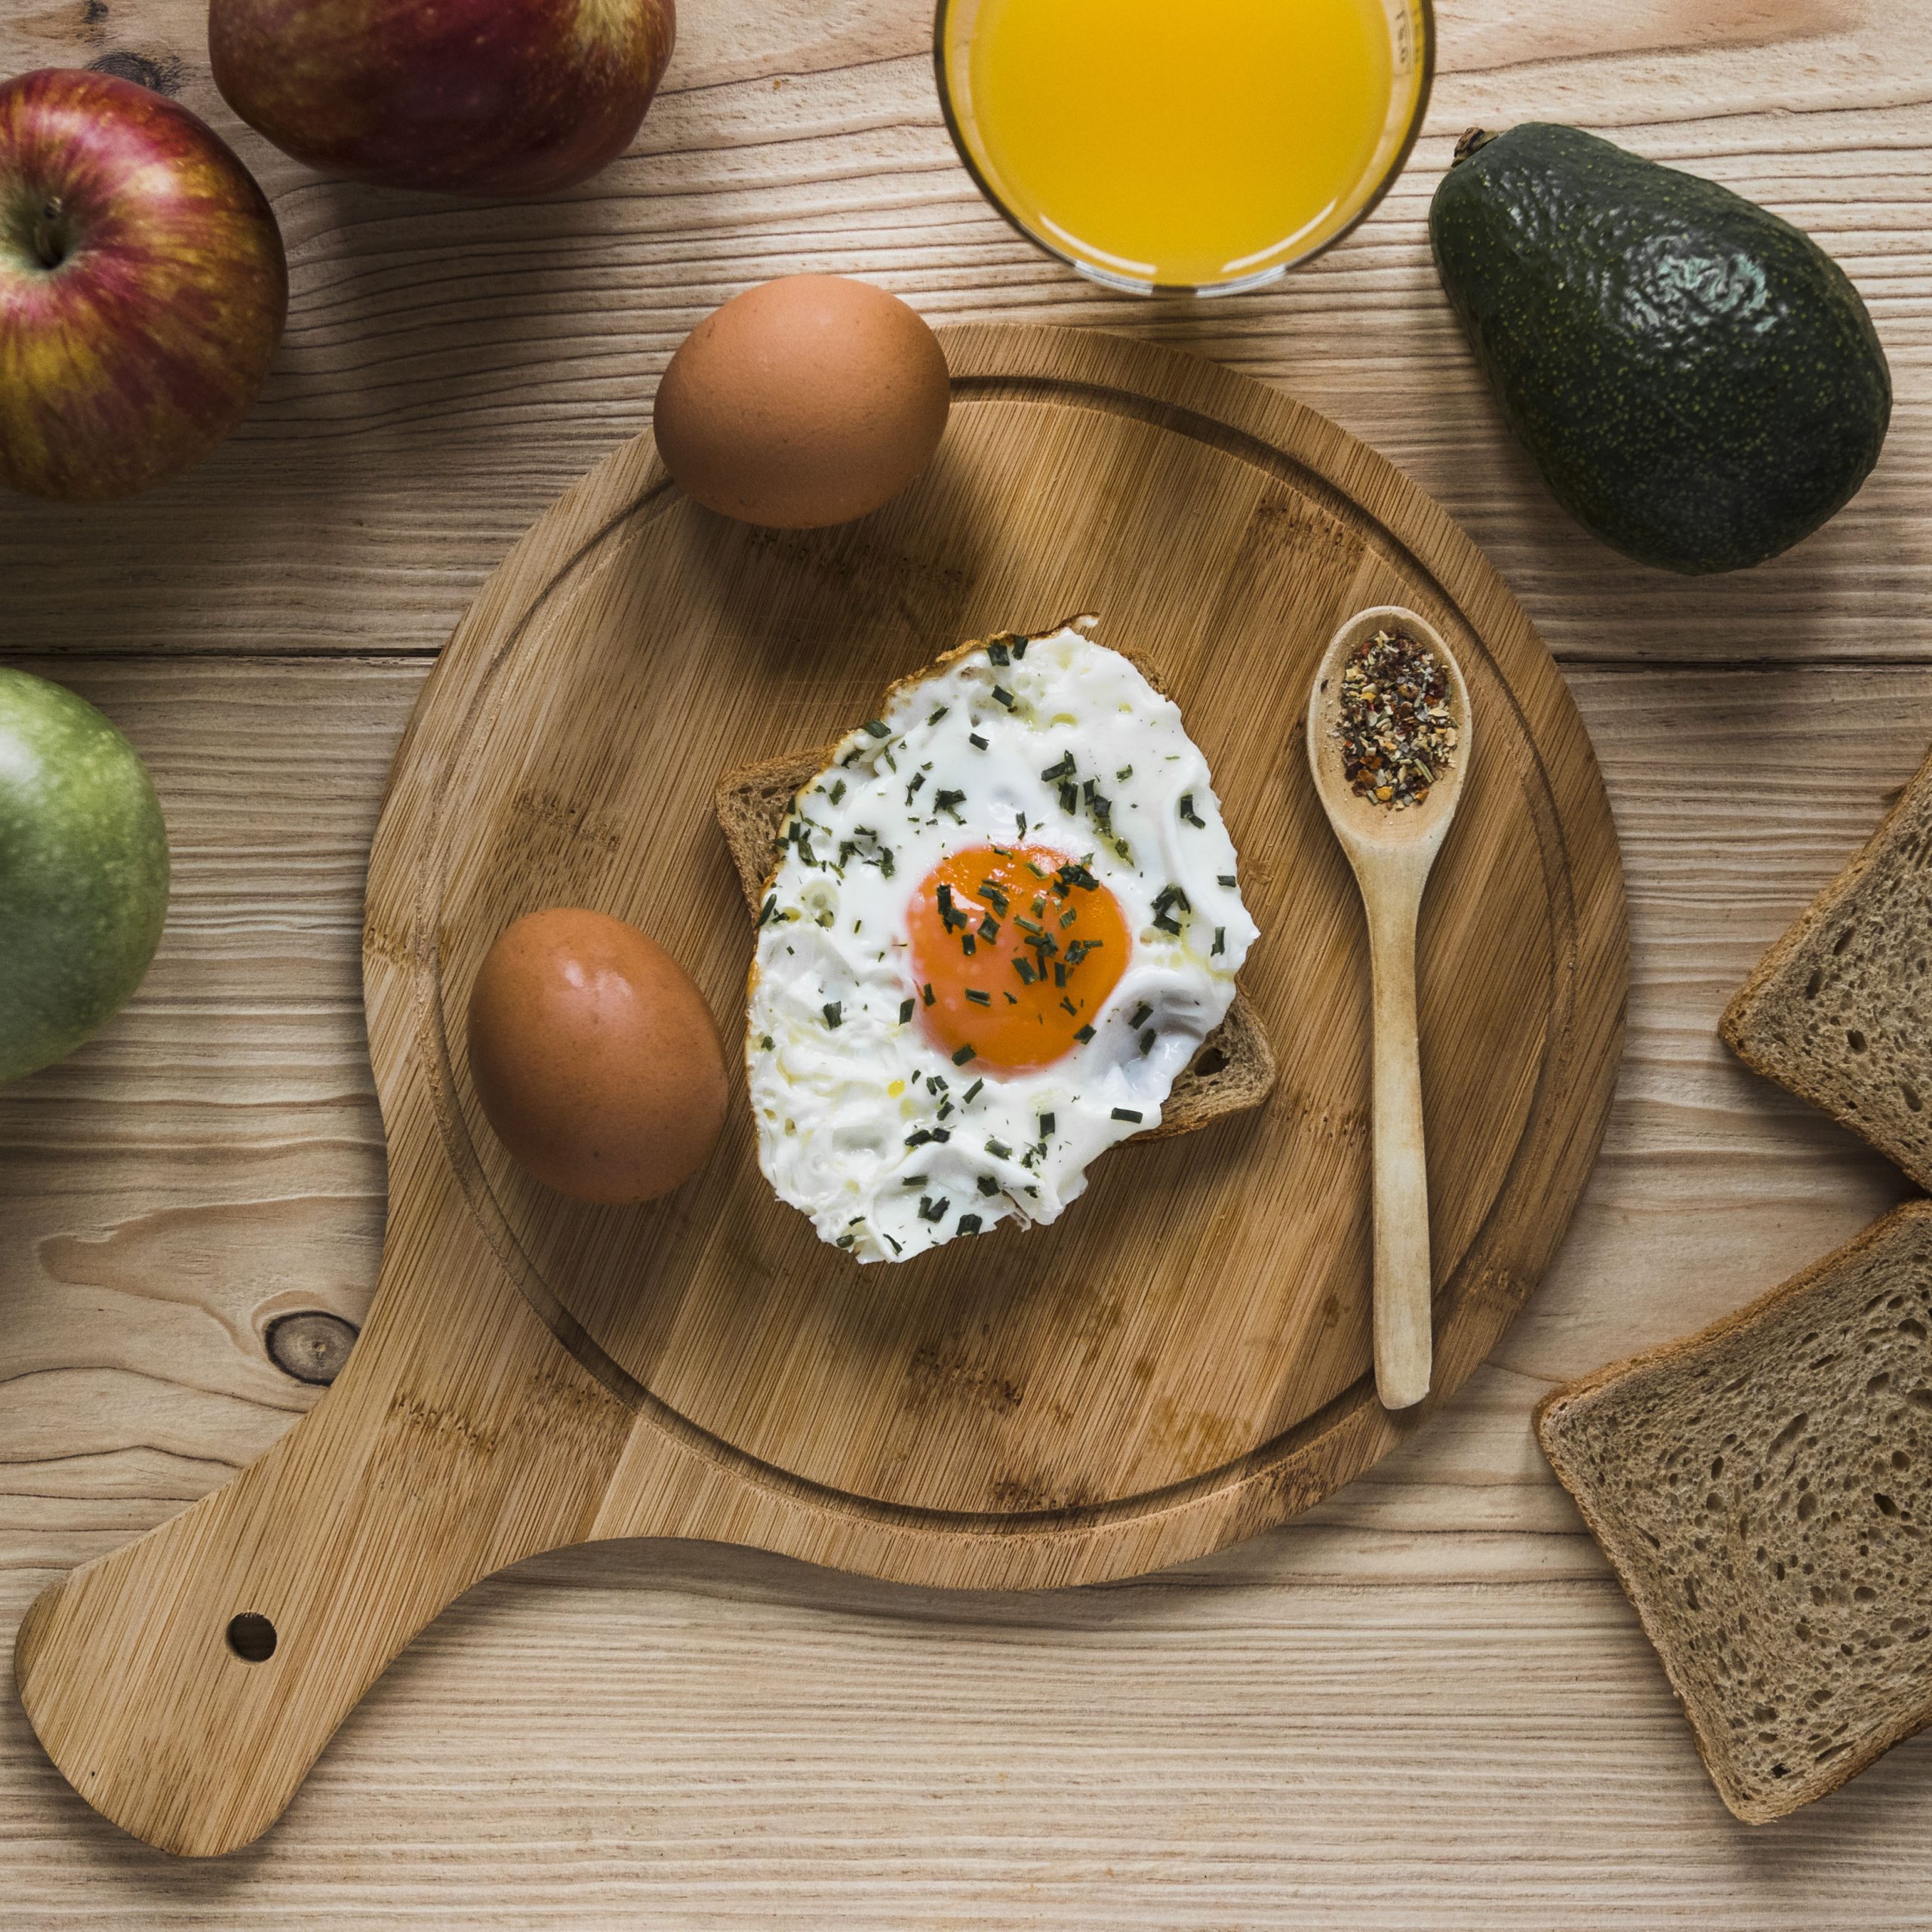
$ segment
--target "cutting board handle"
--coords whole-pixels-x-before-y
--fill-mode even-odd
[[[250,1842],[277,1819],[339,1724],[394,1657],[453,1598],[483,1576],[527,1555],[586,1538],[629,1431],[632,1412],[571,1358],[505,1275],[451,1188],[438,1205],[388,1232],[381,1284],[367,1327],[341,1377],[312,1411],[235,1480],[132,1544],[91,1562],[49,1588],[29,1609],[15,1648],[17,1684],[29,1718],[56,1765],[91,1804],[129,1832],[177,1854],[217,1854]]]

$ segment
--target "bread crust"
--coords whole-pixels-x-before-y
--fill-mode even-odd
[[[1897,796],[1866,842],[1769,949],[1728,1003],[1718,1023],[1719,1037],[1745,1065],[1819,1109],[1928,1189],[1932,1189],[1932,1164],[1914,1160],[1879,1137],[1879,1125],[1856,1114],[1800,1066],[1792,1066],[1774,1053],[1761,1048],[1751,1036],[1751,1022],[1775,990],[1793,956],[1841,910],[1875,867],[1890,854],[1903,823],[1921,804],[1921,795],[1932,783],[1932,751]]]
[[[1932,1694],[1870,1734],[1826,1767],[1766,1793],[1747,1787],[1735,1774],[1721,1739],[1708,1731],[1703,1712],[1680,1676],[1676,1654],[1679,1637],[1625,1561],[1607,1509],[1564,1456],[1564,1423],[1593,1396],[1629,1377],[1717,1350],[1757,1325],[1768,1313],[1805,1294],[1889,1238],[1901,1227],[1932,1222],[1932,1201],[1903,1203],[1841,1247],[1747,1305],[1693,1334],[1633,1355],[1548,1392],[1535,1406],[1532,1419],[1539,1445],[1607,1559],[1659,1658],[1690,1726],[1697,1751],[1724,1803],[1743,1823],[1770,1823],[1835,1791],[1899,1743],[1932,1724]]]

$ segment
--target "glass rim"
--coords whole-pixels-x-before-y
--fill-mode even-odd
[[[1404,171],[1423,130],[1432,95],[1436,51],[1434,0],[1402,0],[1420,18],[1417,88],[1404,130],[1386,165],[1359,208],[1334,232],[1313,246],[1250,275],[1211,284],[1165,283],[1110,275],[1046,239],[1021,220],[989,182],[970,150],[955,106],[947,69],[946,31],[951,15],[962,0],[935,0],[932,54],[942,116],[958,157],[984,200],[1018,234],[1035,248],[1101,285],[1145,296],[1186,295],[1203,299],[1251,291],[1320,257],[1352,234],[1378,208]]]

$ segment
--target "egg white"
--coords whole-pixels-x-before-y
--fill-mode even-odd
[[[780,1197],[811,1217],[819,1235],[865,1262],[900,1260],[1006,1220],[1049,1224],[1085,1189],[1087,1168],[1107,1147],[1158,1124],[1174,1081],[1224,1017],[1257,930],[1241,899],[1235,856],[1203,755],[1186,734],[1180,711],[1126,658],[1069,626],[1045,638],[997,639],[955,653],[927,677],[895,687],[881,714],[842,741],[830,765],[797,795],[760,919],[748,1009],[747,1061],[761,1170]],[[1082,862],[1118,901],[1134,941],[1131,962],[1092,1021],[1094,1036],[1050,1067],[1003,1075],[955,1063],[921,1026],[909,951],[906,906],[934,866],[962,847],[1046,844]],[[1070,752],[1080,796],[1069,811],[1060,774]]]

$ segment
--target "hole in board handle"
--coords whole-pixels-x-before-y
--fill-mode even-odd
[[[242,1613],[232,1619],[226,1629],[226,1641],[230,1649],[240,1660],[252,1664],[266,1661],[274,1654],[278,1638],[275,1627],[267,1617],[255,1613]]]

